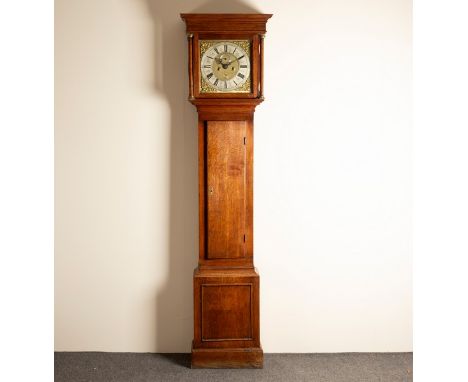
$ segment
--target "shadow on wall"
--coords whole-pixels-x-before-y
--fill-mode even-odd
[[[193,269],[197,266],[198,250],[198,215],[197,120],[196,109],[188,101],[187,41],[185,31],[185,24],[180,17],[180,13],[259,13],[259,11],[240,1],[224,0],[201,1],[197,0],[178,2],[171,0],[145,0],[154,22],[154,89],[166,99],[170,108],[170,167],[168,183],[170,188],[169,215],[168,225],[169,229],[168,270],[164,286],[156,294],[156,351],[167,353],[190,351],[193,334],[193,305],[192,282]]]

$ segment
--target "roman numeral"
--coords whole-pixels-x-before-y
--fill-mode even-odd
[[[237,49],[237,46],[232,53],[234,54]]]
[[[233,81],[236,86],[238,85],[235,81],[234,79]]]
[[[237,59],[237,60],[241,60],[244,56],[243,54],[242,56]]]
[[[243,79],[244,79],[245,76],[241,73],[238,73],[237,76]]]
[[[214,58],[210,56],[207,56],[207,58],[209,58],[213,60]]]
[[[209,73],[207,76],[208,80],[209,79],[213,76],[213,73]]]
[[[240,68],[247,68],[247,65],[240,65]]]
[[[224,51],[227,52],[227,47],[228,49],[227,45],[224,45]]]
[[[227,81],[224,81],[224,86],[226,90],[227,88]]]
[[[214,83],[215,86],[217,86],[219,80],[217,78]]]
[[[207,68],[211,68],[211,65],[205,65],[202,67]]]
[[[217,47],[214,48],[214,49],[217,54],[219,54],[219,50],[218,52]]]

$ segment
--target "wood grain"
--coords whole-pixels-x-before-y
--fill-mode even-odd
[[[194,368],[263,368],[263,350],[259,347],[257,348],[250,348],[214,349],[192,349],[192,354],[191,367]]]
[[[193,349],[212,348],[243,348],[260,347],[259,306],[259,276],[255,269],[237,269],[228,268],[224,269],[196,269],[194,273],[194,334]],[[219,340],[210,342],[210,338]],[[247,294],[247,285],[250,289]]]
[[[252,340],[252,284],[249,283],[245,284],[212,284],[202,285],[201,294],[202,338],[202,342],[213,341],[239,341]]]
[[[193,13],[191,14],[180,14],[181,18],[185,21],[187,32],[216,32],[220,33],[229,32],[238,32],[243,31],[255,33],[266,33],[266,23],[272,16],[272,14],[199,14]]]
[[[207,191],[208,241],[207,259],[223,258],[237,258],[245,256],[246,182],[246,121],[208,121],[207,126]]]
[[[260,343],[259,275],[254,268],[253,257],[253,163],[254,115],[255,109],[263,100],[263,39],[270,14],[181,14],[182,19],[186,22],[189,47],[189,101],[196,106],[198,114],[199,238],[199,262],[193,278],[194,304],[194,336],[192,344],[192,367],[230,368],[251,367],[258,368],[263,366],[263,353]],[[249,39],[251,43],[251,93],[199,93],[200,70],[199,39]]]

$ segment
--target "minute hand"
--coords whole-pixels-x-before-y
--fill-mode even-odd
[[[234,59],[236,60],[230,61],[227,65],[233,64],[231,63],[238,61],[244,57],[244,55],[240,56],[241,57]]]

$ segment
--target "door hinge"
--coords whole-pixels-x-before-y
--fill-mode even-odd
[[[244,145],[246,145],[246,137],[243,138]]]

